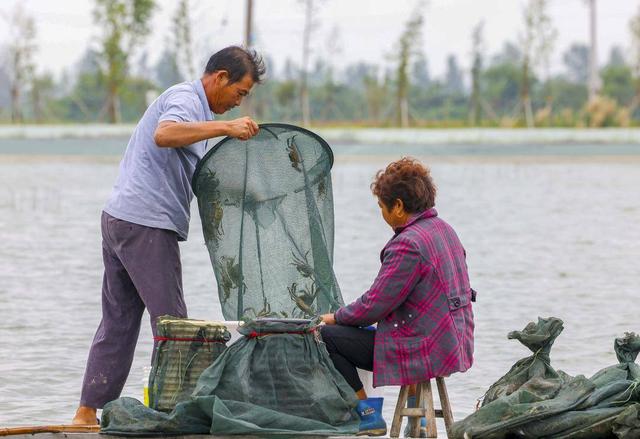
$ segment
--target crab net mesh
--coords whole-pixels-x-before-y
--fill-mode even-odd
[[[228,320],[252,319],[262,317],[305,318],[337,310],[343,301],[332,267],[334,231],[332,186],[330,172],[333,161],[332,151],[326,142],[314,133],[299,127],[283,124],[261,124],[258,135],[246,141],[226,137],[214,146],[199,163],[193,178],[194,193],[197,197],[204,237],[214,271],[223,315]]]

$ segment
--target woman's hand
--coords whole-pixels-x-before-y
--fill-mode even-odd
[[[336,324],[335,315],[332,313],[328,314],[321,315],[322,322],[327,325],[334,325]]]

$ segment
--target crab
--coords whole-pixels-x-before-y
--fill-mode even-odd
[[[212,231],[213,238],[217,241],[224,234],[224,230],[222,226],[222,222],[224,214],[224,210],[219,202],[215,201],[211,203],[212,207],[212,220],[213,224]]]
[[[312,305],[316,298],[318,290],[313,282],[309,286],[299,290],[298,289],[297,283],[294,282],[290,287],[287,287],[288,293],[298,309],[301,310],[304,315],[310,316],[314,316],[317,314]]]
[[[301,172],[300,164],[302,161],[297,147],[294,141],[295,135],[287,139],[287,150],[289,158],[291,162],[292,167],[299,172]]]
[[[241,269],[239,263],[235,263],[235,257],[222,256],[218,266],[221,278],[220,282],[223,295],[223,303],[226,303],[231,294],[231,290],[239,288],[244,283]]]
[[[327,191],[326,182],[324,179],[320,181],[318,185],[318,198],[323,200],[326,199]]]
[[[278,317],[278,313],[271,311],[271,308],[265,297],[263,300],[263,308],[259,311],[257,311],[252,307],[245,308],[243,311],[243,315],[247,318],[250,311],[254,319],[268,317]],[[287,318],[288,316],[286,312],[282,312],[282,317]]]
[[[197,191],[200,195],[200,190],[205,190],[207,195],[211,198],[216,199],[219,197],[219,193],[218,188],[220,184],[220,180],[216,176],[215,171],[207,169],[197,183]]]
[[[291,263],[302,276],[306,278],[312,278],[314,274],[314,270],[310,265],[307,258],[309,251],[308,251],[301,257],[297,257],[292,251],[293,262]]]

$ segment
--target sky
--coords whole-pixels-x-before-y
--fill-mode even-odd
[[[414,0],[314,0],[317,5],[315,19],[317,26],[312,38],[313,57],[321,57],[338,68],[359,61],[381,64],[389,63],[399,36],[418,3]],[[449,54],[456,54],[462,68],[469,68],[470,37],[472,29],[479,21],[484,20],[485,47],[488,55],[498,52],[506,41],[516,41],[523,26],[522,13],[526,0],[430,0],[424,8],[425,23],[423,33],[424,51],[432,77],[442,75],[446,68],[446,59]],[[36,59],[38,72],[49,71],[57,75],[74,64],[87,47],[95,44],[99,30],[92,22],[93,1],[87,0],[0,0],[0,15],[8,15],[19,1],[36,22],[38,50]],[[288,57],[296,63],[301,62],[304,9],[301,0],[254,0],[255,48],[275,61],[275,69],[281,69]],[[191,0],[195,47],[199,71],[210,54],[224,46],[243,43],[245,4],[244,0]],[[549,13],[559,33],[551,63],[551,72],[562,72],[562,53],[574,42],[588,43],[588,11],[583,0],[550,0]],[[617,45],[628,51],[630,44],[629,20],[640,8],[640,0],[599,0],[597,12],[599,23],[599,64],[605,64],[612,46]],[[157,58],[167,41],[176,2],[172,0],[158,0],[159,7],[153,19],[152,32],[145,46],[151,63]],[[7,40],[6,24],[0,21],[0,45]]]

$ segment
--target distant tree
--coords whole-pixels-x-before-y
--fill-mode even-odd
[[[626,65],[608,65],[601,70],[600,75],[602,79],[602,94],[610,97],[617,101],[618,105],[629,106],[633,104],[635,90],[632,69]]]
[[[122,114],[122,120],[129,122],[136,121],[142,116],[148,105],[147,96],[148,91],[156,89],[156,85],[147,78],[135,77],[128,77],[120,92],[119,100],[123,103]]]
[[[503,43],[502,50],[497,54],[493,56],[491,61],[491,65],[510,64],[520,64],[522,59],[522,53],[520,49],[517,45],[509,41]]]
[[[369,120],[377,124],[382,121],[385,105],[389,99],[390,85],[380,73],[380,66],[374,64],[362,62],[348,65],[344,70],[343,77],[343,82],[356,92],[362,96],[363,102],[363,108],[359,109],[360,116]]]
[[[599,68],[597,54],[598,54],[597,43],[597,25],[596,0],[584,0],[589,10],[590,33],[589,56],[589,74],[588,79],[589,99],[593,99],[598,95],[601,85],[601,79],[598,75]]]
[[[313,34],[318,27],[317,14],[316,8],[318,0],[298,0],[303,2],[305,13],[303,32],[302,57],[302,61],[300,81],[300,92],[302,119],[304,125],[310,125],[310,107],[308,83],[309,65],[311,53],[311,39]]]
[[[425,3],[420,2],[411,16],[412,18],[406,23],[405,28],[398,42],[397,57],[398,64],[396,71],[397,90],[396,103],[397,124],[402,127],[409,127],[409,107],[408,102],[409,78],[408,69],[419,48],[422,39],[423,15],[422,9]]]
[[[484,26],[484,21],[480,21],[473,29],[471,37],[472,39],[472,46],[471,55],[472,59],[471,80],[471,98],[469,116],[469,121],[471,125],[476,125],[480,122],[481,114],[480,76],[483,68],[484,46],[483,32]]]
[[[276,100],[276,91],[279,86],[279,78],[276,69],[275,59],[267,53],[263,53],[263,61],[269,76],[269,80],[264,82],[260,87],[254,87],[251,93],[251,97],[252,105],[250,109],[254,118],[260,121],[271,120],[282,120],[282,109]]]
[[[295,113],[293,109],[294,103],[297,97],[298,85],[296,81],[292,80],[284,80],[279,82],[275,92],[275,96],[277,104],[281,108],[283,113],[282,116],[284,120],[293,120]]]
[[[283,79],[288,80],[296,80],[301,76],[300,69],[296,65],[290,58],[286,58],[284,63],[282,75]]]
[[[503,114],[511,114],[519,103],[519,82],[521,78],[521,72],[520,67],[515,64],[509,63],[502,63],[500,64],[493,64],[483,71],[481,77],[481,89],[483,98],[488,102],[488,106]]]
[[[97,114],[103,113],[106,96],[104,92],[104,86],[100,84],[100,67],[101,57],[98,51],[88,46],[78,60],[71,68],[64,71],[56,87],[60,96],[64,96],[63,100],[59,99],[55,110],[60,118],[75,120],[95,120]],[[91,104],[94,100],[101,101],[95,107]]]
[[[84,52],[79,59],[75,64],[73,68],[75,74],[78,75],[85,73],[95,74],[99,74],[100,70],[100,66],[101,56],[99,52],[89,47]]]
[[[150,78],[153,76],[152,69],[149,65],[149,51],[144,49],[137,58],[135,62],[135,65],[131,72],[133,76],[136,76],[142,78]]]
[[[11,97],[9,88],[5,87],[0,87],[0,120],[4,119],[9,113],[11,105]],[[5,60],[7,55],[5,50],[0,49],[0,84],[10,84],[10,79],[7,70],[7,64]]]
[[[426,87],[430,84],[431,80],[429,72],[428,63],[426,58],[422,52],[418,52],[413,66],[411,78],[412,82],[417,86],[422,87]]]
[[[541,67],[548,68],[549,58],[552,51],[553,45],[557,37],[557,31],[553,26],[547,11],[549,0],[529,0],[524,11],[524,32],[520,37],[520,42],[522,50],[522,75],[520,91],[521,107],[527,127],[534,127],[530,88],[532,72],[537,67]]]
[[[356,88],[360,90],[364,90],[364,82],[366,78],[378,76],[379,66],[361,61],[356,63],[347,65],[344,69],[343,74],[343,81],[352,84]]]
[[[630,19],[629,25],[631,36],[631,44],[632,48],[631,57],[631,63],[635,85],[635,97],[630,107],[632,113],[634,111],[640,102],[640,5],[636,14]]]
[[[323,57],[317,57],[314,61],[313,65],[309,70],[307,77],[307,81],[309,88],[317,87],[322,86],[326,79],[329,73],[330,67],[329,62]]]
[[[381,123],[383,119],[384,107],[389,97],[389,92],[391,80],[391,75],[386,75],[385,78],[380,78],[378,72],[378,68],[372,68],[364,78],[365,94],[369,118],[373,120],[376,123]]]
[[[193,49],[193,40],[191,31],[193,27],[192,20],[190,14],[191,9],[189,0],[178,0],[173,19],[173,38],[176,58],[176,62],[183,76],[194,80],[196,74],[194,66]]]
[[[49,72],[41,75],[34,75],[31,88],[31,100],[33,117],[36,123],[41,123],[47,120],[51,120],[53,116],[51,107],[55,97],[55,93],[56,85],[52,75]]]
[[[614,46],[610,48],[609,57],[607,63],[608,66],[622,66],[627,65],[623,49],[619,46]]]
[[[583,84],[587,84],[589,76],[589,48],[587,45],[579,43],[573,43],[564,53],[562,58],[566,69],[568,78],[575,83]]]
[[[184,81],[184,78],[178,65],[176,55],[174,49],[167,45],[162,52],[154,68],[154,75],[157,85],[163,90],[173,85]]]
[[[61,109],[61,118],[66,120],[81,121],[93,121],[101,117],[106,108],[105,103],[107,96],[106,90],[100,76],[92,73],[81,72],[75,79],[72,90],[59,102]]]
[[[320,117],[325,120],[329,119],[332,113],[336,119],[342,111],[337,104],[337,95],[342,88],[336,81],[335,68],[334,63],[336,58],[340,58],[343,51],[342,49],[340,29],[336,24],[330,31],[326,41],[326,54],[323,58],[324,64],[324,69],[316,69],[322,73],[319,95],[321,103]]]
[[[101,79],[105,85],[107,95],[106,108],[108,119],[112,124],[120,121],[120,91],[127,79],[130,59],[132,55],[140,46],[150,31],[149,23],[156,5],[154,0],[95,0],[94,15],[94,20],[96,24],[102,31],[100,42]]]
[[[464,81],[463,74],[458,64],[456,56],[451,53],[447,58],[447,69],[445,75],[445,88],[449,94],[464,94]]]
[[[6,46],[6,72],[9,78],[9,86],[11,98],[11,120],[15,123],[23,122],[24,117],[22,109],[22,95],[24,90],[30,87],[35,68],[33,57],[36,47],[36,32],[34,20],[25,10],[22,4],[18,2],[11,13],[3,16],[6,26],[6,31],[8,35]]]
[[[559,75],[548,80],[548,87],[552,89],[554,93],[554,107],[563,110],[569,109],[573,111],[578,111],[585,106],[588,98],[588,92],[586,80],[584,82],[580,83],[570,80],[564,75]],[[545,96],[541,96],[541,100],[544,100]]]

